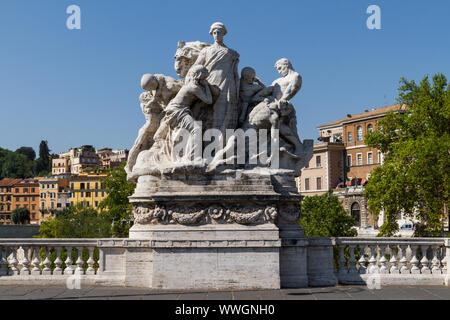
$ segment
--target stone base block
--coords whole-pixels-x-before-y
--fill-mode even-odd
[[[225,225],[211,225],[191,227],[175,225],[169,226],[162,225],[133,227],[130,233],[130,237],[139,237],[150,241],[152,250],[152,258],[151,269],[148,273],[151,278],[151,287],[159,289],[280,289],[280,249],[281,245],[278,228],[271,223],[259,226]]]

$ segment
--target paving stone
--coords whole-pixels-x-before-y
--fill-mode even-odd
[[[304,288],[306,289],[282,289],[281,292],[284,299],[289,300],[316,300],[316,299],[309,288]]]
[[[64,287],[30,287],[21,286],[17,287],[0,287],[0,300],[50,299],[69,300],[73,299],[94,300],[107,299],[120,300],[243,300],[366,300],[450,300],[450,288],[437,286],[418,287],[410,286],[385,286],[378,290],[371,290],[365,286],[344,286],[321,288],[309,288],[293,289],[246,291],[212,291],[208,292],[194,291],[176,291],[118,287],[112,288],[88,287],[77,290],[70,290]]]
[[[215,291],[211,292],[208,292],[206,298],[206,300],[232,300],[232,293],[230,292],[226,292]],[[182,296],[181,299],[184,299]]]

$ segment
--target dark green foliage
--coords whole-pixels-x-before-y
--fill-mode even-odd
[[[328,193],[320,196],[306,197],[301,203],[301,209],[300,224],[304,229],[306,237],[352,237],[357,235],[357,231],[353,227],[355,223],[354,219],[347,213],[338,199],[330,190]]]
[[[102,213],[98,213],[95,209],[83,207],[79,205],[66,210],[61,213],[57,214],[55,218],[48,218],[41,223],[40,232],[42,238],[106,238],[111,237],[111,221]]]
[[[29,147],[22,147],[18,149],[14,152],[19,153],[25,155],[29,161],[34,161],[36,157],[36,154],[33,148]]]
[[[30,222],[30,211],[26,208],[18,208],[14,210],[11,215],[11,219],[14,224],[29,224]]]
[[[0,178],[18,178],[20,179],[25,178],[29,178],[33,177],[34,171],[34,162],[29,160],[24,154],[8,151],[4,158],[0,159],[1,172],[0,173]]]
[[[366,135],[366,145],[378,148],[385,154],[384,164],[372,171],[371,176],[365,190],[365,195],[369,201],[369,211],[374,212],[385,211],[385,221],[380,230],[379,236],[392,236],[398,231],[397,216],[400,211],[412,218],[415,212],[422,225],[416,230],[415,236],[439,236],[443,229],[442,220],[445,208],[449,208],[450,136],[450,93],[446,77],[440,73],[433,77],[432,85],[426,76],[420,84],[402,78],[400,87],[399,102],[407,106],[406,111],[398,113],[390,113],[378,123],[383,129]]]
[[[44,176],[50,173],[51,173],[51,167],[52,163],[51,159],[50,150],[48,146],[48,142],[44,140],[40,142],[39,151],[39,157],[36,162],[36,173],[40,176]]]
[[[109,171],[109,176],[102,182],[107,192],[107,196],[100,204],[100,208],[104,209],[104,212],[112,222],[112,233],[114,237],[128,237],[128,231],[132,224],[131,221],[131,211],[132,207],[127,198],[133,194],[136,184],[130,183],[126,180],[126,173],[124,169],[126,163],[123,163],[121,166],[114,168]]]
[[[56,154],[50,155],[47,141],[43,141],[40,143],[39,158],[35,160],[36,154],[32,147],[21,147],[14,152],[6,149],[0,148],[0,179],[7,178],[20,178],[18,179],[32,178],[38,176],[45,176],[51,174],[51,159],[59,157]]]

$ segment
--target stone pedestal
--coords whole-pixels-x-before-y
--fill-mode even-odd
[[[198,175],[181,175],[168,179],[151,176],[140,177],[135,193],[130,199],[133,204],[135,224],[130,231],[130,238],[150,240],[152,244],[152,260],[151,283],[152,288],[171,289],[277,289],[281,287],[304,287],[308,285],[307,268],[307,241],[303,237],[303,229],[298,225],[300,196],[298,195],[293,176],[285,175],[275,176],[263,171],[247,171],[241,170],[212,176]]]

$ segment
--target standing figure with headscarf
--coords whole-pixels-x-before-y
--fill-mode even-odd
[[[238,121],[240,110],[238,110],[239,100],[239,79],[238,70],[239,54],[235,51],[225,46],[223,42],[223,37],[228,33],[223,23],[217,22],[210,27],[210,33],[214,38],[214,44],[206,48],[202,49],[194,65],[203,65],[209,71],[209,75],[207,81],[210,85],[216,86],[220,89],[220,93],[213,106],[213,115],[212,128],[219,129],[225,138],[225,129],[236,129]]]

